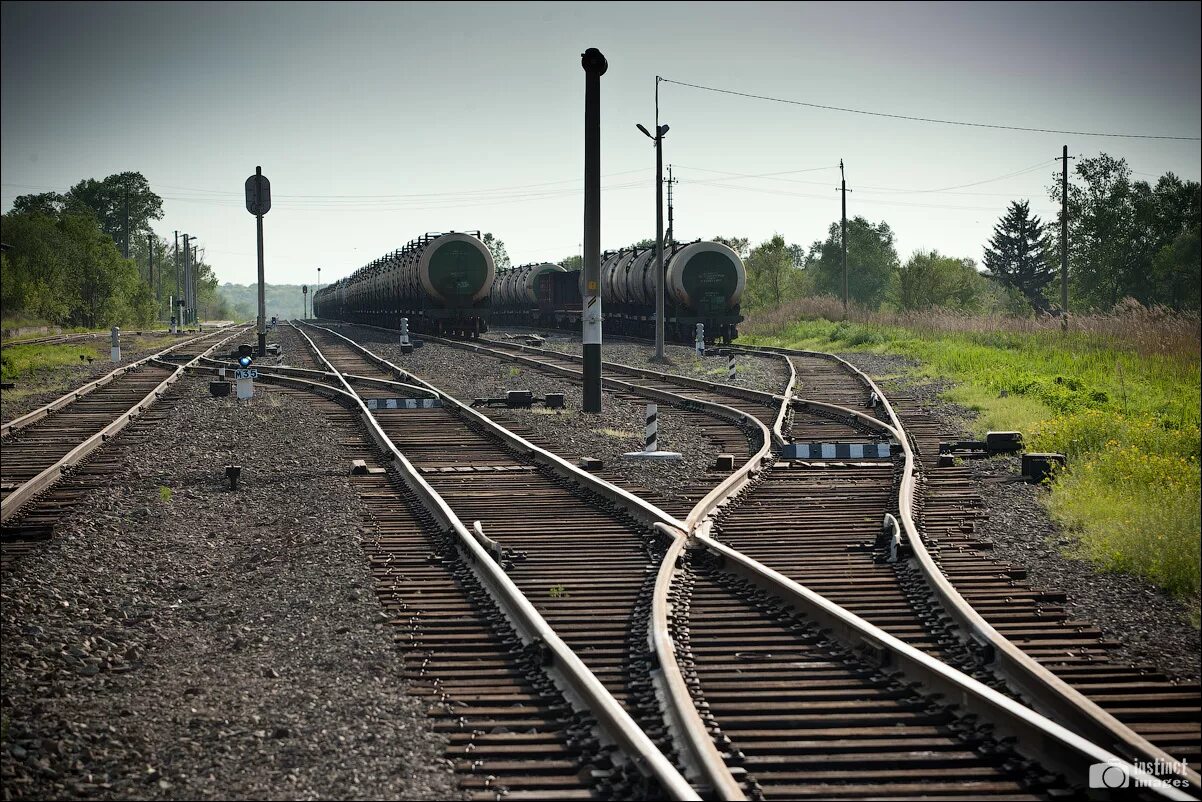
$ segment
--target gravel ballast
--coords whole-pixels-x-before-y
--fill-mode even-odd
[[[348,459],[338,443],[349,434],[323,417],[304,396],[260,391],[251,401],[209,397],[206,378],[184,378],[179,403],[153,437],[131,445],[109,487],[80,501],[61,522],[52,541],[19,561],[4,581],[0,662],[3,668],[3,784],[5,798],[204,799],[459,798],[421,700],[404,694],[401,656],[377,601],[359,541],[360,504],[347,479]],[[243,468],[237,492],[229,492],[223,466],[234,462]]]
[[[1093,563],[1066,556],[1072,551],[1076,538],[1048,516],[1045,502],[1052,490],[1021,479],[1021,460],[1016,456],[1000,456],[968,462],[989,516],[979,533],[993,543],[992,557],[1026,569],[1031,586],[1064,591],[1072,617],[1097,624],[1105,636],[1121,643],[1112,654],[1116,660],[1153,666],[1184,680],[1198,681],[1200,674],[1200,641],[1198,628],[1193,624],[1189,607],[1144,579],[1130,574],[1100,571]],[[935,417],[951,439],[968,434],[975,412],[941,399],[940,395],[952,386],[951,382],[895,378],[880,382],[886,395],[901,394],[915,399]],[[901,356],[841,352],[840,356],[873,377],[905,375],[918,364]]]

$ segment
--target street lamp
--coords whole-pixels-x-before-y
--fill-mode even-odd
[[[669,129],[669,125],[658,125],[658,102],[656,132],[654,136],[641,124],[636,124],[637,128],[654,142],[656,153],[656,221],[657,229],[656,248],[657,256],[656,287],[656,350],[654,362],[667,362],[664,352],[665,314],[663,245],[662,148],[662,141]]]

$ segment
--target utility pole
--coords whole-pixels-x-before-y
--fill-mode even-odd
[[[199,323],[199,303],[197,291],[199,261],[197,256],[198,250],[198,246],[194,244],[192,247],[192,255],[190,276],[191,276],[192,313],[193,321]]]
[[[589,48],[581,55],[581,65],[586,74],[585,97],[584,154],[584,221],[582,275],[584,279],[582,301],[583,382],[583,412],[596,414],[602,411],[602,310],[600,284],[600,177],[601,173],[600,122],[600,78],[607,72],[608,64],[603,54],[596,48]]]
[[[841,187],[836,189],[842,193],[842,217],[841,232],[843,287],[843,320],[848,320],[849,294],[849,286],[847,256],[848,245],[847,240],[847,218],[846,195],[848,191],[846,184],[843,159],[840,163],[841,179]]]
[[[190,312],[192,305],[190,276],[191,278],[189,236],[186,232],[183,236],[184,268],[184,304],[181,323],[186,326],[189,322]]]
[[[127,186],[124,191],[124,224],[123,247],[123,254],[124,258],[128,259],[130,255],[129,220],[129,211],[128,188]]]
[[[667,193],[668,215],[668,225],[666,237],[669,249],[674,246],[674,228],[673,185],[678,182],[672,175],[672,165],[668,165]]]
[[[156,305],[156,321],[160,312],[160,307],[161,301],[159,289],[154,279],[153,263],[155,238],[153,234],[148,234],[148,269],[150,285],[154,290]]]
[[[175,278],[175,293],[173,297],[173,306],[170,311],[173,320],[178,326],[179,322],[176,318],[178,311],[178,301],[180,297],[180,276],[179,253],[179,233],[177,229],[174,232],[174,253],[173,257]]]
[[[1069,278],[1068,269],[1068,221],[1067,190],[1068,186],[1067,165],[1069,158],[1067,145],[1063,145],[1062,154],[1062,199],[1061,222],[1061,319],[1062,330],[1067,331],[1068,325],[1069,304],[1068,297]]]
[[[654,141],[656,152],[656,266],[656,353],[652,361],[663,363],[668,362],[664,353],[665,309],[664,282],[664,268],[663,193],[662,141],[669,129],[669,125],[659,125],[659,106],[658,99],[660,76],[656,76],[655,95],[656,114],[655,136],[640,124],[635,124],[638,129]]]

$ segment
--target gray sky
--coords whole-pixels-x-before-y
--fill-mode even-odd
[[[273,208],[264,220],[268,282],[329,281],[427,231],[482,229],[503,239],[515,264],[576,254],[582,237],[583,49],[599,47],[611,65],[602,82],[602,248],[654,236],[654,152],[634,123],[653,124],[655,76],[753,94],[888,113],[1026,127],[1198,137],[1200,129],[1199,3],[762,4],[742,3],[69,4],[5,2],[2,7],[2,206],[9,210],[14,197],[128,170],[141,171],[164,200],[165,217],[154,228],[169,239],[174,229],[196,234],[221,281],[255,281],[255,226],[243,205],[243,182],[259,163],[272,183]],[[660,85],[661,122],[669,124],[664,161],[675,166],[677,239],[740,234],[757,243],[778,232],[807,247],[839,217],[838,159],[847,164],[850,213],[892,225],[902,259],[920,247],[977,259],[1010,199],[1028,198],[1046,220],[1055,214],[1046,194],[1062,144],[1073,154],[1123,156],[1141,179],[1171,171],[1197,181],[1200,143],[1004,131],[871,117],[732,96],[665,83]]]

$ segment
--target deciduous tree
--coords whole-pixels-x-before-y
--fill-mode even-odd
[[[894,245],[894,233],[885,221],[875,224],[862,217],[858,216],[848,221],[848,293],[851,301],[876,310],[885,298],[894,273],[900,264]],[[806,270],[812,277],[815,292],[842,298],[843,293],[842,242],[840,222],[830,224],[827,240],[814,242],[810,249],[806,263]]]
[[[493,257],[495,268],[498,270],[503,270],[509,268],[512,263],[503,241],[496,237],[491,232],[483,234],[482,241],[488,248]]]
[[[1183,181],[1170,172],[1160,177],[1154,186],[1145,181],[1133,181],[1125,160],[1103,153],[1096,157],[1080,159],[1074,167],[1074,179],[1068,190],[1070,285],[1073,306],[1108,310],[1127,296],[1147,305],[1158,303],[1184,309],[1197,302],[1182,281],[1199,274],[1195,266],[1174,256],[1177,240],[1197,227],[1202,205],[1198,182]],[[1060,181],[1048,189],[1055,201],[1060,201]],[[1182,255],[1189,252],[1189,236],[1181,241]]]
[[[139,172],[125,172],[108,176],[102,181],[86,179],[73,186],[66,194],[64,200],[68,209],[85,208],[94,214],[102,229],[120,246],[124,244],[126,233],[126,202],[128,201],[128,234],[131,244],[150,230],[150,221],[162,219],[162,198],[152,191],[146,178]]]
[[[933,308],[945,308],[969,311],[979,308],[986,279],[978,274],[972,259],[959,259],[943,256],[935,250],[927,251],[915,251],[896,273],[891,294],[894,304],[903,311],[918,311]]]

